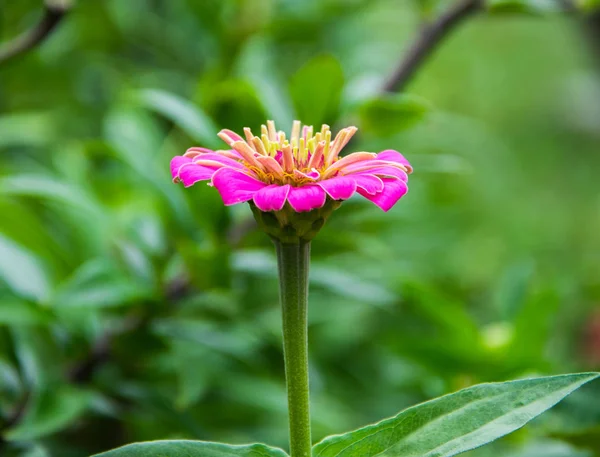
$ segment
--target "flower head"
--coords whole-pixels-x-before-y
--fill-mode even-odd
[[[261,127],[261,135],[256,137],[248,127],[244,129],[245,138],[227,129],[222,130],[218,135],[232,149],[215,151],[196,147],[190,149],[182,156],[177,156],[171,160],[171,172],[175,182],[181,181],[187,188],[199,181],[209,181],[209,185],[216,187],[226,206],[251,201],[260,211],[282,211],[287,201],[294,212],[307,212],[324,206],[328,198],[337,201],[348,199],[357,192],[387,212],[407,191],[407,174],[413,171],[409,163],[398,151],[388,150],[378,153],[356,152],[340,158],[340,153],[355,133],[356,127],[343,128],[333,139],[329,126],[323,125],[320,131],[315,133],[312,126],[301,126],[300,121],[294,121],[290,138],[282,131],[277,131],[273,120]]]

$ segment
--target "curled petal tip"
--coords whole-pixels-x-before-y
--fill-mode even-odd
[[[408,161],[402,154],[395,150],[385,150],[377,154],[377,159],[384,160],[397,163],[403,165],[407,173],[409,174],[413,172],[413,168]]]
[[[244,141],[244,139],[239,135],[232,131],[228,129],[222,129],[218,134],[219,138],[220,138],[231,147],[235,142],[240,141]]]
[[[384,186],[383,190],[375,195],[370,195],[359,188],[359,193],[364,197],[371,201],[385,212],[388,212],[398,201],[401,198],[408,192],[408,187],[406,183],[399,179],[387,178],[383,178]]]

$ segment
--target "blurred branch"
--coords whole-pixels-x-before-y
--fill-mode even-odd
[[[70,1],[46,0],[44,3],[44,14],[38,23],[31,29],[16,37],[12,40],[0,46],[0,65],[34,48],[46,40],[51,33],[66,15],[70,8]]]
[[[482,0],[462,0],[433,22],[425,25],[416,39],[410,46],[407,53],[391,76],[385,84],[383,88],[385,92],[401,91],[410,81],[421,66],[448,34],[461,23],[470,16],[481,9],[483,5]]]

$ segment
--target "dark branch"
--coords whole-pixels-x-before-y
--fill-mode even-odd
[[[40,20],[33,28],[16,37],[12,40],[0,46],[0,65],[32,49],[42,43],[53,31],[66,15],[69,9],[69,2],[65,1],[61,4],[56,1],[52,2],[50,0],[46,0],[45,4],[43,17]]]
[[[424,26],[416,40],[411,44],[405,57],[398,66],[386,83],[382,89],[386,92],[401,91],[414,76],[421,66],[446,36],[458,25],[464,20],[482,8],[482,0],[462,0],[440,17],[433,22]]]

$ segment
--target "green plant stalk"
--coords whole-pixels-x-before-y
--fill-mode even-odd
[[[296,243],[285,243],[275,240],[277,255],[280,286],[280,298],[282,306],[283,336],[285,367],[285,375],[287,388],[289,417],[290,451],[291,457],[311,457],[311,442],[309,396],[308,357],[307,301],[308,297],[308,278],[310,258],[310,241],[300,241]]]

